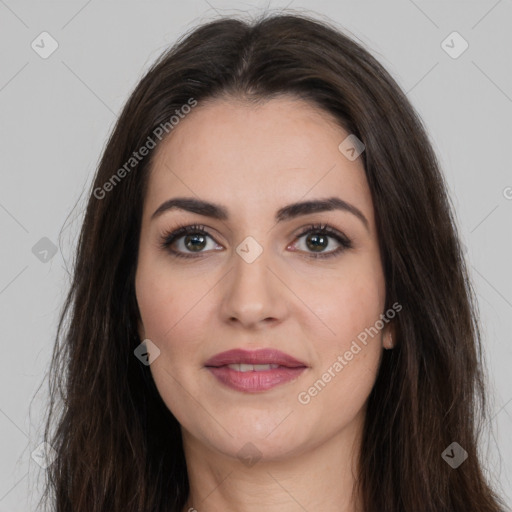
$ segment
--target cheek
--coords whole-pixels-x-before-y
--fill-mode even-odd
[[[186,313],[191,309],[196,316],[199,304],[192,308],[193,304],[197,301],[197,292],[180,277],[180,272],[170,271],[170,262],[166,255],[153,249],[147,241],[141,248],[135,280],[136,297],[143,325],[145,337],[153,342],[160,349],[160,355],[151,365],[152,372],[160,367],[168,368],[174,373],[170,365],[178,363],[184,352],[192,348],[190,343],[177,343],[183,338],[184,330],[189,326],[191,315]],[[188,336],[193,339],[193,331]]]
[[[363,405],[374,384],[382,353],[381,338],[381,331],[375,327],[384,311],[385,293],[385,282],[380,266],[373,264],[373,260],[365,261],[361,258],[356,265],[346,267],[346,272],[340,272],[336,279],[324,282],[323,293],[319,293],[322,288],[316,288],[310,291],[310,297],[315,305],[313,308],[328,329],[323,329],[324,334],[316,339],[318,360],[315,369],[303,390],[308,396],[303,396],[304,400],[310,399],[320,408],[338,412],[333,418],[352,418]]]
[[[381,267],[373,262],[373,258],[364,258],[360,257],[352,261],[335,274],[331,273],[328,279],[323,279],[314,286],[309,283],[302,293],[307,299],[308,304],[323,324],[321,338],[323,342],[321,353],[330,357],[335,353],[343,352],[349,348],[352,341],[358,337],[363,340],[370,327],[374,326],[384,309],[385,299],[385,282]],[[377,340],[377,335],[372,337]]]
[[[137,299],[146,337],[156,344],[160,351],[159,356],[150,364],[150,370],[161,398],[181,424],[187,426],[193,414],[194,401],[190,399],[189,393],[195,394],[191,379],[199,369],[197,355],[201,345],[201,335],[205,330],[200,320],[206,316],[204,309],[206,302],[200,298],[206,293],[198,286],[191,286],[190,276],[186,278],[179,272],[162,271],[162,265],[158,266],[154,261],[145,265],[141,260],[136,279],[136,291]],[[195,284],[200,284],[198,279]]]
[[[371,328],[375,326],[376,321],[379,319],[384,307],[384,298],[380,296],[379,289],[375,286],[375,282],[360,282],[351,287],[339,289],[335,298],[336,304],[331,307],[329,318],[333,325],[333,330],[338,333],[336,346],[338,350],[348,350],[352,342],[356,340],[362,343],[370,339],[379,338]],[[372,337],[367,333],[372,332]]]
[[[204,314],[205,301],[200,301],[205,292],[198,286],[200,282],[191,282],[189,278],[180,278],[180,272],[158,272],[158,266],[142,266],[137,276],[136,287],[138,304],[145,330],[145,336],[153,341],[157,346],[174,360],[179,354],[193,351],[195,347],[194,340],[199,339],[200,321]]]

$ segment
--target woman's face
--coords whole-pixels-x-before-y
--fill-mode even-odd
[[[136,294],[142,321],[138,328],[141,339],[150,339],[161,352],[149,366],[162,399],[182,426],[185,445],[240,458],[248,454],[269,460],[296,455],[350,431],[360,431],[367,399],[375,380],[388,326],[371,336],[367,330],[381,324],[385,298],[385,283],[380,258],[372,202],[361,159],[338,147],[349,134],[309,103],[284,96],[256,107],[239,102],[220,100],[196,107],[158,147],[145,199],[136,278]],[[349,206],[327,210],[312,203],[333,198]],[[182,226],[193,226],[189,233],[181,233],[164,248],[164,236]],[[190,202],[164,209],[153,215],[166,201],[186,197]],[[213,356],[235,349],[247,351],[214,360]],[[327,225],[333,233],[320,233],[318,225]],[[208,206],[196,207],[202,202],[215,204],[219,210]],[[288,209],[290,205],[309,202],[307,206]],[[270,350],[253,355],[258,348]]]

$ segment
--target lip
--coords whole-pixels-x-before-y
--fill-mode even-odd
[[[304,363],[283,352],[272,349],[262,349],[251,351],[235,349],[220,353],[211,358],[205,363],[205,367],[223,384],[238,391],[249,393],[254,393],[269,390],[277,386],[298,378],[308,366]],[[279,365],[279,367],[265,370],[244,372],[229,368],[229,364],[241,364],[264,365],[268,364]]]
[[[307,367],[305,363],[296,359],[290,355],[278,350],[272,349],[260,349],[251,351],[240,349],[233,349],[216,355],[209,359],[205,364],[206,367],[217,367],[240,363],[249,364],[277,364],[281,366],[290,368]]]

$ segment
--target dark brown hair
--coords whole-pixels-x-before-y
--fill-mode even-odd
[[[485,479],[477,450],[479,429],[487,417],[482,354],[476,303],[461,249],[452,210],[436,157],[420,118],[390,74],[365,49],[334,26],[302,15],[266,15],[251,22],[226,17],[198,26],[163,54],[140,81],[123,109],[102,156],[91,190],[76,252],[71,286],[61,313],[50,371],[51,398],[44,437],[58,454],[47,472],[45,495],[56,512],[182,512],[189,490],[180,426],[159,395],[149,369],[133,355],[140,341],[137,332],[138,313],[134,284],[142,210],[154,150],[135,164],[104,194],[95,193],[117,173],[154,132],[192,98],[200,104],[219,97],[261,102],[283,94],[305,99],[336,118],[340,126],[364,142],[363,162],[374,206],[386,286],[386,310],[397,301],[403,308],[395,320],[397,347],[384,352],[376,382],[369,397],[357,482],[366,512],[396,512],[497,512],[503,504]],[[469,458],[455,470],[440,455],[454,440],[466,450]]]

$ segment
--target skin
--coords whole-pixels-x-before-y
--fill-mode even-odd
[[[198,105],[157,148],[144,204],[136,279],[136,294],[140,313],[139,336],[152,341],[161,352],[149,366],[161,397],[181,425],[191,491],[185,510],[242,512],[315,510],[352,512],[360,510],[360,497],[351,495],[367,399],[375,381],[383,349],[391,347],[392,322],[385,325],[342,370],[307,404],[298,403],[298,394],[308,390],[366,328],[374,325],[384,311],[385,283],[378,244],[372,201],[361,158],[349,161],[337,147],[348,135],[328,114],[303,100],[283,95],[257,106],[228,98]],[[278,348],[309,365],[297,379],[258,394],[236,391],[219,382],[203,364],[213,355],[234,348],[269,348]],[[309,223],[326,223],[352,240],[353,247],[326,259],[310,257],[315,253],[306,243],[308,236],[297,237]],[[289,203],[337,196],[358,208],[368,220],[369,229],[352,213],[340,210],[318,212],[276,223],[274,213]],[[181,259],[159,246],[160,236],[182,224],[203,224],[210,235],[199,255],[179,238],[172,247],[194,257]],[[229,210],[229,219],[223,221],[177,209],[168,210],[151,221],[151,214],[167,199],[185,196],[219,203]],[[263,253],[250,265],[237,254],[236,247],[249,235],[261,245]],[[237,454],[247,442],[258,459],[254,465],[245,464]],[[331,237],[323,252],[334,251],[340,244]]]

